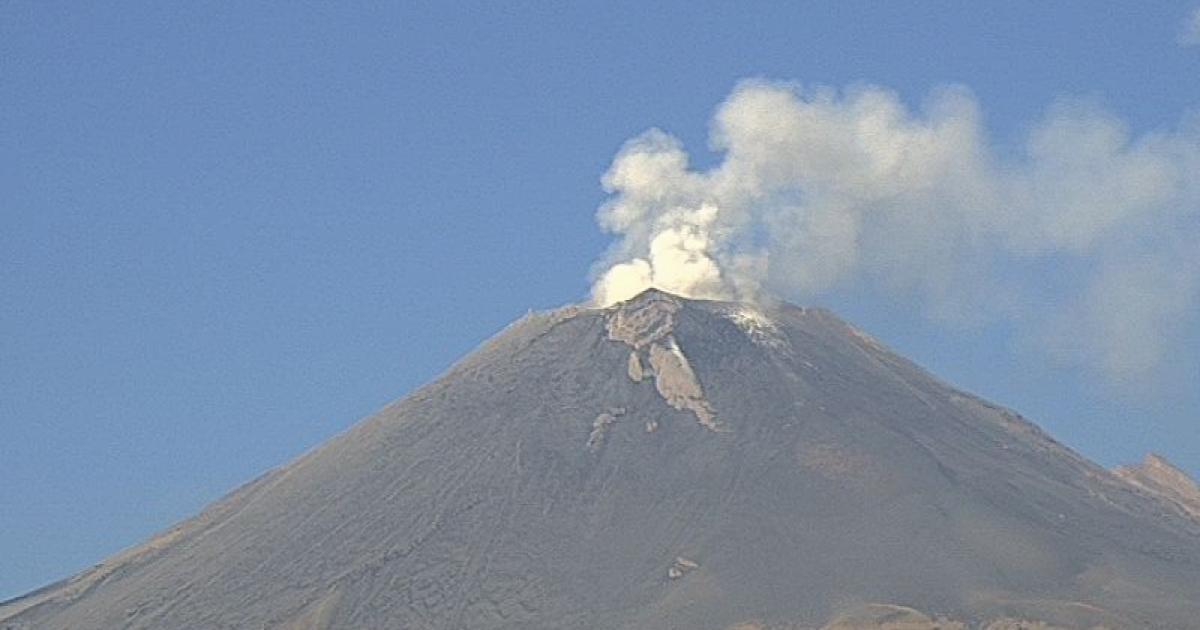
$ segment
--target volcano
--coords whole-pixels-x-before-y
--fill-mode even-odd
[[[1083,458],[1017,414],[947,385],[826,310],[685,299],[652,290],[608,308],[568,307],[521,318],[437,379],[309,453],[243,486],[190,520],[75,577],[0,605],[0,628],[273,628],[794,630],[801,628],[1200,628],[1200,504],[1193,481],[1158,457],[1115,474]]]

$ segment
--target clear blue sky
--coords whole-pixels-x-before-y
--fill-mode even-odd
[[[589,268],[611,240],[595,227],[594,211],[605,198],[598,181],[623,141],[652,126],[662,126],[703,156],[711,114],[740,78],[760,76],[839,86],[864,81],[889,86],[914,103],[939,84],[962,83],[973,89],[997,141],[1019,135],[1057,96],[1082,95],[1097,99],[1139,132],[1173,124],[1200,105],[1200,47],[1180,46],[1180,30],[1197,3],[967,2],[693,3],[479,3],[456,9],[445,3],[71,3],[10,1],[0,7],[0,599],[73,573],[184,518],[237,485],[301,453],[434,376],[527,309],[551,307],[586,297]],[[950,381],[1014,408],[1106,466],[1160,451],[1193,473],[1200,473],[1200,331],[1192,324],[1166,359],[1157,385],[1141,395],[1112,392],[1101,379],[1017,350],[1003,328],[952,330],[927,322],[917,310],[849,287],[819,300]]]

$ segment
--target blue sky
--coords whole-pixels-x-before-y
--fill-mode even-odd
[[[86,3],[10,2],[0,5],[0,449],[0,597],[13,596],[84,568],[198,510],[230,489],[312,447],[435,375],[523,312],[586,299],[590,269],[614,240],[596,226],[595,211],[607,198],[599,180],[625,141],[655,126],[677,137],[701,169],[722,159],[707,149],[712,115],[741,79],[757,77],[838,87],[866,83],[887,87],[914,110],[940,85],[966,85],[979,107],[991,147],[1015,147],[1056,100],[1073,96],[1098,105],[1137,135],[1175,129],[1200,106],[1200,50],[1189,31],[1196,3],[948,2],[727,3],[431,4]],[[1004,321],[954,327],[929,318],[919,303],[851,281],[812,297],[954,383],[1016,409],[1092,459],[1111,466],[1157,450],[1193,473],[1200,473],[1200,323],[1184,316],[1150,377],[1131,387],[1036,351]]]

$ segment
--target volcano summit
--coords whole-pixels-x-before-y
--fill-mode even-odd
[[[801,628],[1200,628],[1200,516],[1187,498],[1195,485],[1163,461],[1113,474],[1058,443],[1016,413],[954,389],[825,310],[688,300],[652,290],[606,309],[569,307],[520,319],[439,378],[301,458],[242,487],[192,519],[73,578],[0,605],[0,628],[278,628],[791,630]]]

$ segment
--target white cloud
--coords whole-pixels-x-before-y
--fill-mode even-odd
[[[1200,45],[1200,7],[1197,7],[1188,17],[1185,21],[1181,30],[1178,41],[1182,46],[1193,46]]]
[[[681,143],[657,129],[627,143],[602,181],[612,196],[597,214],[601,226],[621,237],[601,266],[592,295],[598,303],[612,303],[650,285],[693,297],[754,299],[763,291],[802,301],[846,283],[867,281],[894,293],[919,297],[934,317],[970,321],[1006,318],[1032,336],[1046,338],[1048,350],[1057,357],[1100,365],[1110,375],[1122,378],[1150,370],[1168,344],[1169,325],[1195,311],[1200,275],[1200,125],[1135,137],[1121,120],[1091,104],[1062,100],[1033,126],[1018,157],[1004,157],[985,136],[980,107],[969,91],[958,86],[935,91],[920,111],[912,111],[891,91],[869,85],[841,91],[751,80],[739,86],[715,114],[711,145],[725,155],[717,167],[693,170]],[[1009,270],[1039,266],[1050,271],[1062,265],[1079,270],[1049,305],[1042,286]]]

